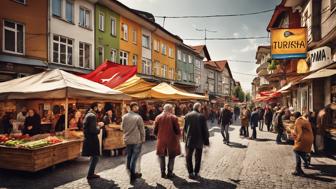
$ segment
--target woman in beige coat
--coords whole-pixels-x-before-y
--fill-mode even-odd
[[[292,173],[293,175],[298,176],[304,175],[304,173],[301,167],[301,159],[303,159],[305,167],[307,168],[308,166],[307,156],[311,151],[312,146],[313,142],[313,136],[312,127],[308,119],[304,117],[298,112],[297,111],[294,115],[296,119],[295,123],[293,137],[294,135],[294,147],[293,147],[296,158],[296,168],[295,172]]]

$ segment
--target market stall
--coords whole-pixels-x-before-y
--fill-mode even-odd
[[[16,79],[6,82],[0,83],[0,100],[4,109],[9,106],[8,110],[16,112],[17,103],[23,103],[38,110],[37,112],[43,116],[40,124],[45,125],[51,124],[51,120],[47,119],[43,113],[50,112],[51,107],[57,104],[63,103],[65,114],[64,112],[65,120],[64,118],[65,131],[59,133],[55,132],[55,137],[37,135],[38,137],[36,140],[35,136],[26,138],[26,135],[17,134],[19,129],[12,129],[15,131],[11,134],[6,136],[1,136],[3,140],[0,146],[0,168],[4,168],[11,169],[29,171],[37,171],[64,161],[70,160],[80,156],[83,133],[68,130],[68,126],[69,104],[75,103],[80,104],[90,103],[96,101],[115,101],[130,100],[128,96],[119,91],[111,89],[105,86],[74,75],[60,70],[56,69],[29,76],[22,78]]]

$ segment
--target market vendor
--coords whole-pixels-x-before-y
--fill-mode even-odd
[[[33,109],[29,109],[28,111],[28,115],[25,120],[24,125],[24,127],[22,131],[23,134],[29,134],[31,136],[35,135],[40,133],[41,125],[41,119],[39,115]]]
[[[103,118],[104,125],[106,126],[110,124],[112,124],[116,122],[116,118],[115,114],[114,114],[112,109],[108,109],[107,111],[106,109],[106,112]]]
[[[77,111],[74,112],[76,113],[72,113],[70,118],[69,125],[69,129],[72,130],[76,130],[78,131],[83,129],[83,125],[82,114],[81,112],[77,110]]]

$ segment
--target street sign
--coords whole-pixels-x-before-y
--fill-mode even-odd
[[[271,32],[271,51],[272,59],[287,59],[302,58],[306,58],[307,48],[307,35],[306,28],[282,28],[280,29],[272,29]]]

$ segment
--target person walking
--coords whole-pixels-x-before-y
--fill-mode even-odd
[[[139,111],[139,107],[137,103],[133,101],[130,105],[130,111],[122,117],[122,121],[121,128],[124,134],[124,141],[126,145],[127,157],[126,169],[130,172],[130,184],[133,184],[136,179],[141,177],[141,174],[136,174],[136,166],[137,160],[141,151],[141,146],[143,145],[141,144],[145,142],[145,132],[144,123],[142,118],[137,112]]]
[[[187,167],[190,179],[194,179],[198,177],[201,165],[202,154],[203,146],[209,146],[209,134],[207,126],[207,121],[204,115],[200,113],[201,109],[201,104],[196,102],[193,106],[193,111],[189,113],[185,116],[184,134],[186,151],[186,159]],[[195,167],[193,167],[192,158],[192,157],[195,151]]]
[[[104,123],[100,122],[99,122],[97,126],[97,118],[96,113],[98,109],[98,104],[96,103],[92,103],[89,110],[88,111],[85,116],[83,121],[84,137],[83,147],[82,151],[82,155],[90,157],[90,164],[87,177],[88,180],[99,178],[100,178],[100,176],[95,174],[95,169],[97,164],[99,160],[100,150],[98,135],[100,133],[100,129],[104,126]]]
[[[313,136],[312,127],[308,119],[300,114],[300,113],[295,111],[294,116],[296,120],[295,122],[293,135],[294,139],[294,145],[293,149],[295,154],[296,160],[296,166],[295,170],[292,174],[296,176],[300,176],[304,175],[304,173],[301,167],[301,158],[304,162],[305,169],[306,168],[308,168],[309,164],[308,165],[307,154],[311,152],[311,148],[313,143]]]
[[[180,144],[179,140],[181,133],[177,117],[173,113],[173,106],[170,104],[165,104],[163,108],[163,113],[156,117],[155,122],[154,132],[157,137],[157,154],[159,157],[161,172],[161,177],[166,179],[166,177],[170,179],[174,177],[173,171],[174,165],[175,157],[181,154]],[[166,174],[166,156],[168,156],[168,174]]]
[[[252,113],[251,116],[250,120],[251,128],[253,132],[252,133],[252,137],[251,135],[250,139],[255,140],[257,138],[257,134],[256,127],[258,127],[258,122],[260,121],[259,114],[260,116],[260,111],[258,109],[260,108],[254,108]]]
[[[240,118],[241,120],[241,124],[240,135],[247,137],[248,137],[249,133],[248,135],[249,118],[249,114],[248,116],[249,113],[246,107],[243,107],[242,111],[241,112]]]
[[[264,116],[265,124],[267,127],[267,131],[269,132],[271,131],[271,127],[273,115],[273,113],[270,107],[267,106],[265,112]]]
[[[281,144],[281,140],[284,130],[283,118],[285,118],[284,111],[286,109],[282,108],[277,115],[276,119],[275,117],[276,121],[276,127],[277,133],[276,142],[277,144]]]
[[[258,112],[259,116],[258,114],[259,122],[259,130],[262,131],[263,131],[264,122],[264,118],[265,110],[263,107],[259,107],[258,110]]]
[[[223,137],[223,143],[229,145],[229,127],[232,122],[232,113],[229,109],[229,105],[227,104],[225,104],[224,107],[225,108],[221,110],[218,122],[218,124],[220,124],[221,129],[221,133]]]
[[[240,108],[237,106],[235,106],[234,109],[234,120],[237,121],[238,116],[239,118],[240,112]]]

